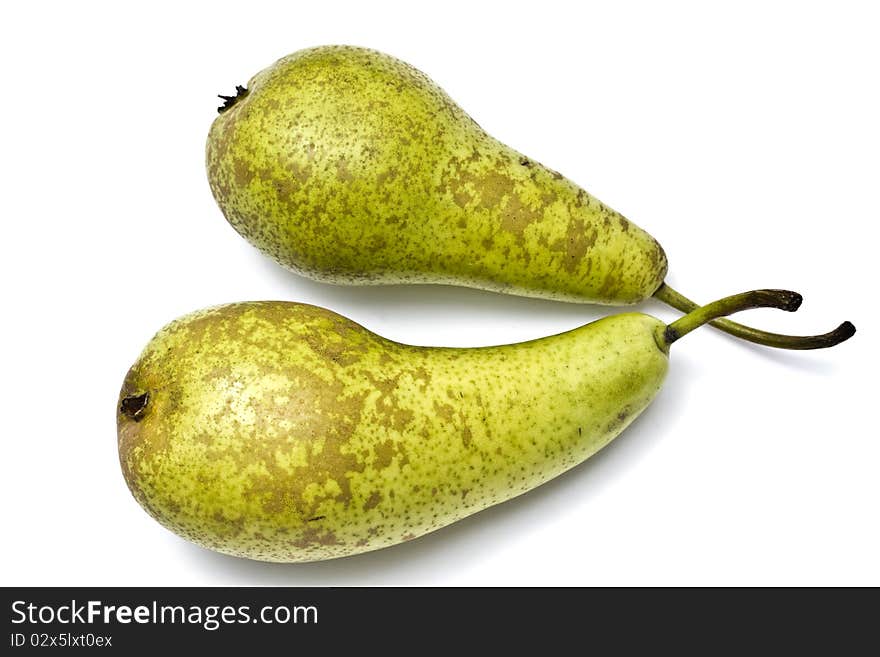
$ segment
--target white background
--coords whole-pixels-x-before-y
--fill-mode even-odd
[[[330,3],[151,3],[135,9],[109,3],[6,4],[0,12],[0,196],[3,302],[0,343],[0,477],[3,531],[0,583],[7,585],[372,584],[550,585],[880,584],[880,434],[877,427],[877,281],[880,157],[877,18],[869,3],[730,3],[725,10],[702,3],[555,3],[534,3]],[[409,544],[354,558],[307,565],[267,565],[214,554],[179,539],[148,518],[125,488],[117,461],[114,408],[124,373],[153,333],[172,318],[206,305],[250,299],[295,299],[329,307],[392,339],[424,345],[484,345],[523,340],[566,330],[608,313],[609,309],[515,298],[454,288],[343,288],[318,284],[287,273],[253,249],[226,224],[210,193],[203,166],[204,142],[221,94],[290,51],[327,43],[348,43],[382,49],[423,69],[491,134],[572,179],[658,237],[670,257],[670,284],[703,301],[755,287],[788,287],[803,292],[806,301],[797,315],[760,310],[739,317],[753,325],[794,333],[824,332],[849,318],[860,330],[849,343],[825,352],[787,353],[751,346],[704,328],[675,346],[668,382],[652,407],[604,453],[538,490]],[[640,308],[668,320],[679,314],[650,301]]]

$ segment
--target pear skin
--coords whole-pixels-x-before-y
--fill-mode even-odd
[[[227,101],[210,129],[206,152],[208,178],[213,195],[230,224],[252,244],[290,270],[321,281],[350,284],[445,283],[542,298],[616,305],[636,303],[652,295],[664,280],[668,264],[663,249],[650,235],[560,174],[492,138],[424,74],[400,60],[372,50],[338,45],[298,51],[260,72]]]
[[[612,316],[566,333],[519,344],[485,348],[439,348],[410,346],[387,340],[326,309],[289,302],[250,302],[221,306],[191,314],[169,324],[152,339],[125,378],[117,408],[119,457],[124,477],[135,498],[159,523],[192,542],[223,553],[264,561],[295,562],[335,558],[393,545],[425,534],[528,491],[587,459],[623,431],[654,399],[668,368],[663,322],[638,312]]]

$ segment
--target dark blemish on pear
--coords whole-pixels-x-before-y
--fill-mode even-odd
[[[149,393],[144,393],[140,395],[124,397],[120,405],[120,412],[127,417],[135,421],[139,421],[144,417],[149,401]]]

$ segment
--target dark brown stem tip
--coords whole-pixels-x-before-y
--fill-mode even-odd
[[[238,84],[235,89],[237,94],[233,96],[218,95],[224,102],[223,106],[218,107],[218,113],[223,113],[232,107],[243,97],[247,95],[248,89]]]
[[[829,338],[828,346],[833,346],[849,339],[856,333],[856,327],[850,321],[845,321],[834,330],[828,334]]]
[[[778,289],[763,289],[756,290],[751,293],[754,297],[754,305],[751,307],[768,307],[780,309],[789,312],[794,312],[799,309],[803,301],[802,295],[794,291]]]
[[[783,310],[790,312],[794,312],[798,310],[803,301],[802,295],[796,292],[785,290],[779,290],[781,305],[777,307]]]
[[[126,397],[121,401],[120,408],[120,412],[127,417],[137,422],[144,417],[149,400],[149,393],[144,393],[140,395]]]
[[[856,330],[855,326],[849,321],[845,321],[832,331],[824,334],[799,338],[796,343],[789,347],[793,349],[821,349],[833,347],[849,339],[855,334]]]

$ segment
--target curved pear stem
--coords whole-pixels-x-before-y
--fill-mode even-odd
[[[770,307],[792,312],[796,311],[803,301],[801,295],[795,292],[783,290],[760,289],[729,296],[700,307],[668,325],[664,332],[663,338],[667,347],[685,335],[697,328],[715,319],[747,309],[762,307]]]
[[[809,336],[796,336],[773,333],[756,329],[725,319],[713,319],[708,323],[729,334],[754,343],[772,347],[793,350],[808,350],[832,347],[846,340],[854,335],[856,329],[852,323],[845,321],[832,331],[824,334]],[[692,313],[702,308],[698,304],[685,297],[663,282],[653,296],[659,300],[683,312]],[[719,317],[731,313],[720,313]],[[755,292],[768,292],[767,289]],[[744,308],[731,311],[735,312]]]

